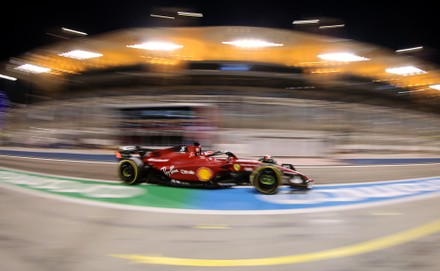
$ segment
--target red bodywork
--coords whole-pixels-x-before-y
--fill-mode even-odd
[[[181,146],[180,150],[176,151],[176,148],[169,148],[151,152],[143,158],[144,163],[162,171],[165,175],[173,179],[185,181],[199,181],[204,182],[213,181],[216,176],[231,172],[251,172],[261,165],[259,161],[240,159],[235,156],[227,156],[223,155],[219,156],[212,152],[201,152],[200,147],[194,146]]]
[[[199,145],[182,145],[173,147],[156,150],[145,150],[141,148],[136,149],[130,148],[129,150],[122,148],[116,155],[119,161],[133,159],[133,154],[139,154],[139,161],[141,161],[140,170],[143,181],[157,183],[165,183],[177,185],[207,184],[215,185],[226,184],[245,184],[250,182],[250,176],[259,169],[263,167],[269,167],[278,172],[283,183],[300,188],[311,188],[313,184],[313,180],[305,175],[295,170],[293,166],[289,164],[270,164],[257,160],[239,158],[230,152],[212,151],[202,152]],[[124,181],[131,184],[141,182],[140,181]]]

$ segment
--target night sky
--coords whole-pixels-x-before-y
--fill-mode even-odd
[[[66,1],[51,3],[39,1],[32,1],[25,4],[21,1],[8,2],[9,9],[2,7],[1,26],[1,47],[0,62],[40,46],[62,40],[46,33],[56,34],[63,27],[85,32],[91,35],[124,28],[157,26],[150,16],[150,13],[175,7],[203,13],[203,18],[193,20],[191,24],[200,26],[229,25],[271,27],[287,29],[295,29],[292,20],[323,18],[332,22],[345,24],[345,28],[330,30],[322,33],[383,46],[393,50],[419,46],[423,46],[424,50],[416,55],[428,61],[440,63],[439,42],[437,31],[440,25],[435,1],[400,2],[396,1],[313,1],[309,0],[299,1],[239,1],[218,1],[214,0],[194,1],[147,1],[83,1]]]

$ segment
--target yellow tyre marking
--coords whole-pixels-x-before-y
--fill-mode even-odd
[[[356,244],[333,249],[316,252],[307,253],[277,257],[265,258],[243,259],[195,259],[183,258],[165,257],[130,254],[113,254],[109,256],[130,260],[135,263],[153,264],[162,265],[189,266],[214,266],[218,267],[223,266],[266,266],[271,265],[294,264],[328,259],[346,257],[388,248],[408,242],[436,233],[440,231],[440,220],[438,220],[412,229]]]
[[[255,178],[258,177],[261,171],[268,168],[272,170],[273,170],[277,177],[278,186],[281,185],[282,181],[282,176],[280,171],[274,167],[272,166],[260,166],[260,167],[253,171],[250,176],[250,182],[257,190],[258,191],[264,194],[271,194],[275,193],[278,189],[278,188],[274,190],[269,193],[267,193],[267,191],[262,190],[259,183]]]
[[[126,162],[130,163],[133,167],[135,171],[135,175],[133,179],[134,180],[129,183],[129,184],[133,184],[136,181],[138,173],[138,169],[136,163],[134,161],[127,159],[126,160],[122,160],[119,164],[118,169],[118,174],[124,174],[120,172],[120,166],[125,162]]]

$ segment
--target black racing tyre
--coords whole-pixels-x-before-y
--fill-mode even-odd
[[[251,184],[261,193],[266,194],[276,194],[278,191],[278,189],[282,182],[282,173],[276,167],[268,165],[263,165],[258,168],[251,174],[250,179]]]
[[[124,159],[119,162],[118,167],[118,175],[121,181],[127,184],[131,185],[135,185],[141,183],[143,180],[143,164],[142,162],[139,158],[133,157],[132,158]]]

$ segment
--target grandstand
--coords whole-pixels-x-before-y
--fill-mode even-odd
[[[416,150],[438,154],[439,110],[440,91],[434,88],[440,81],[440,76],[435,65],[414,58],[397,55],[389,50],[373,45],[294,31],[256,27],[223,26],[219,27],[191,27],[127,29],[99,35],[83,37],[39,48],[10,60],[0,73],[19,79],[14,82],[3,81],[2,87],[10,94],[22,93],[26,98],[22,104],[15,105],[9,112],[6,130],[10,136],[4,142],[21,145],[41,145],[40,139],[54,138],[50,146],[77,147],[81,146],[112,147],[120,143],[115,136],[115,122],[101,110],[104,106],[136,103],[179,102],[192,102],[212,104],[219,107],[223,131],[217,144],[231,144],[242,141],[259,142],[263,139],[276,145],[289,144],[290,149],[279,148],[280,156],[296,149],[296,155],[325,155],[337,152],[371,151],[376,148],[363,148],[372,144],[380,147],[374,151],[413,151],[408,146],[417,146]],[[99,57],[81,60],[65,57],[63,53],[78,49],[97,53]],[[319,56],[337,52],[350,52],[356,61],[323,58]],[[157,41],[168,42],[155,49],[141,48],[145,37]],[[264,41],[268,47],[238,46],[240,41]],[[43,74],[21,69],[27,63],[47,70]],[[408,74],[391,73],[389,68],[412,67]],[[160,50],[167,45],[176,45],[174,50]],[[388,139],[399,136],[400,144]],[[29,137],[29,129],[34,131]]]

